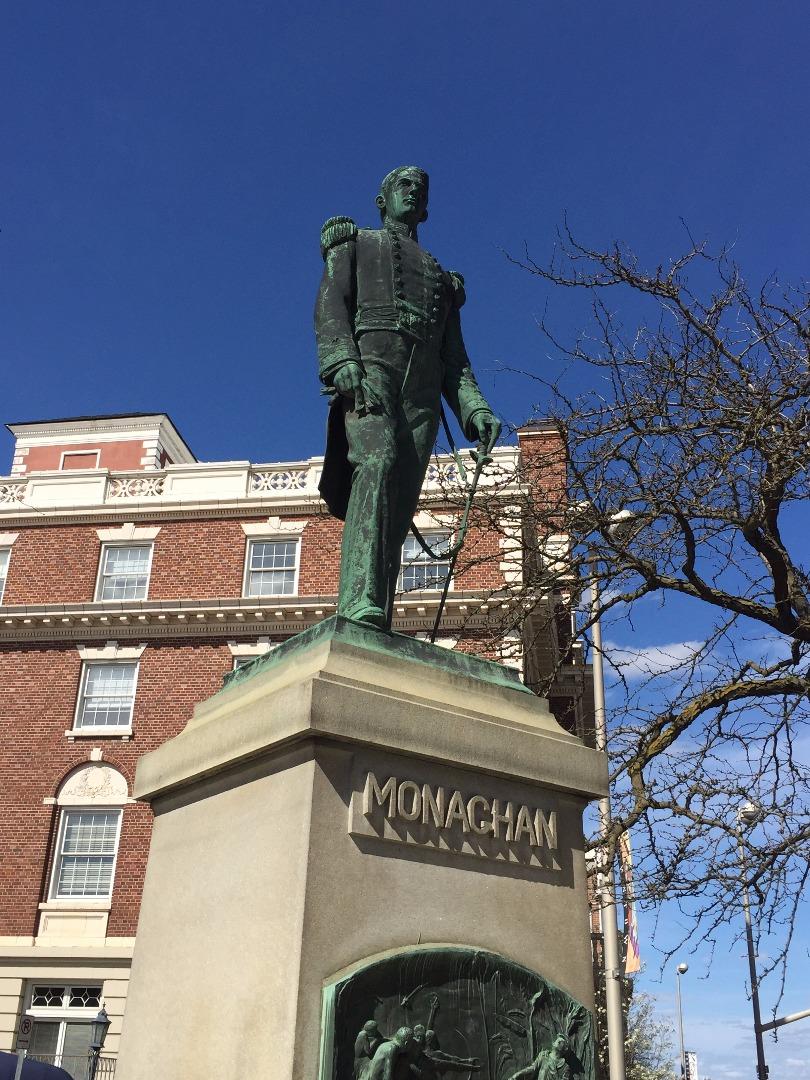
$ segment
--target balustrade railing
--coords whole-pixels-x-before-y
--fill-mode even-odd
[[[67,1072],[76,1080],[90,1080],[92,1073],[92,1059],[87,1055],[57,1055],[29,1054],[28,1058],[47,1064],[58,1066]],[[115,1075],[117,1059],[106,1056],[100,1056],[97,1061],[96,1068],[93,1080],[113,1080]]]

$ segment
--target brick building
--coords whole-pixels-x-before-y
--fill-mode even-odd
[[[321,458],[257,466],[244,461],[199,462],[165,414],[79,418],[8,426],[17,441],[9,477],[0,477],[0,712],[2,759],[0,826],[4,870],[0,892],[0,1049],[11,1049],[22,1012],[35,1018],[31,1051],[82,1073],[91,1021],[103,1000],[113,1021],[105,1049],[114,1058],[120,1032],[151,829],[151,810],[131,797],[137,759],[183,729],[196,703],[219,690],[226,672],[335,611],[341,524],[327,515],[316,493]],[[587,674],[570,634],[570,615],[564,605],[542,632],[507,634],[499,646],[491,644],[491,614],[524,577],[527,540],[514,516],[522,487],[564,484],[563,447],[557,430],[541,423],[519,431],[518,445],[495,450],[499,480],[488,497],[504,509],[502,529],[492,513],[474,525],[449,593],[439,643],[521,664],[537,683],[563,657],[550,698],[564,725],[582,734],[581,697]],[[410,540],[405,544],[401,593],[396,604],[395,630],[426,635],[432,625],[447,564],[428,563]],[[445,488],[456,466],[443,457],[429,469],[417,524],[435,546],[450,536],[454,517]],[[181,1008],[168,987],[155,987],[171,1008]]]

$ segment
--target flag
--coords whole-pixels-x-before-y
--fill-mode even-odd
[[[628,833],[623,833],[619,840],[619,859],[624,898],[625,971],[625,975],[631,975],[637,973],[641,967],[636,910],[633,889],[632,855]]]

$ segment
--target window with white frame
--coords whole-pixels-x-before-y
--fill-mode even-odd
[[[85,662],[83,666],[74,729],[99,728],[107,730],[123,728],[131,729],[138,668],[137,660],[114,662]]]
[[[450,572],[450,560],[449,553],[451,536],[449,531],[430,531],[422,533],[425,542],[434,552],[443,557],[437,560],[431,558],[422,548],[414,536],[409,535],[403,544],[401,556],[401,569],[397,586],[397,591],[429,590],[442,589]]]
[[[61,1067],[78,1080],[86,1078],[91,1036],[91,1024],[102,1004],[102,986],[98,984],[77,983],[29,983],[26,1012],[33,1020],[28,1057]]]
[[[251,597],[262,597],[296,595],[297,587],[299,541],[296,539],[286,540],[252,540],[248,542],[245,588],[245,595]]]
[[[50,893],[51,900],[68,900],[109,899],[111,894],[121,821],[121,809],[64,808],[61,815]]]
[[[0,602],[2,602],[10,557],[10,547],[0,548]]]
[[[152,553],[152,544],[125,545],[103,545],[96,600],[132,600],[145,599],[147,595]]]

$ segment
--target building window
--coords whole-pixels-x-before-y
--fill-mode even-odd
[[[103,546],[96,600],[137,600],[146,598],[148,586],[152,552],[152,544],[142,545],[107,545]]]
[[[451,537],[449,531],[427,532],[422,534],[427,545],[435,552],[445,557],[438,560],[431,559],[421,547],[415,537],[409,535],[403,544],[401,559],[401,568],[397,588],[399,592],[442,589],[450,572],[449,550]]]
[[[61,1067],[78,1080],[84,1080],[87,1072],[91,1033],[91,1023],[102,1003],[102,987],[98,984],[35,984],[29,989],[30,1002],[26,1012],[34,1020],[28,1057]]]
[[[61,454],[60,469],[63,470],[94,469],[98,467],[100,458],[100,450],[90,450],[88,451],[66,451]]]
[[[88,899],[108,899],[111,895],[121,818],[121,811],[116,809],[101,810],[65,809],[62,814],[57,845],[57,853],[52,877],[51,898],[55,900]]]
[[[246,595],[250,597],[262,597],[292,595],[296,594],[297,582],[299,542],[295,540],[253,540],[248,543],[248,551],[246,575]]]
[[[138,666],[137,662],[98,663],[86,662],[83,666],[81,685],[74,726],[76,729],[91,728],[102,728],[106,729],[131,728]]]
[[[0,548],[0,602],[2,602],[5,586],[10,555],[10,548]]]

